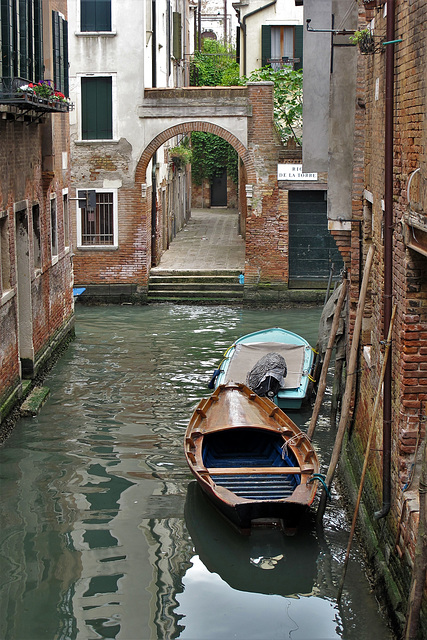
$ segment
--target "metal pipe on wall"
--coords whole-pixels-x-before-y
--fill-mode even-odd
[[[384,335],[387,335],[389,329],[392,311],[393,243],[393,119],[394,97],[394,53],[395,27],[395,0],[387,0],[387,18],[386,37],[387,41],[386,58],[385,119],[385,188],[384,199],[385,203],[384,226]],[[381,510],[375,513],[375,518],[379,519],[387,515],[391,505],[391,432],[392,410],[391,392],[392,372],[392,357],[389,356],[385,373],[383,399],[383,494]]]

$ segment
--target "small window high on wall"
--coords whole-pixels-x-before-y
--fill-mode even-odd
[[[81,25],[80,27],[82,32],[95,31],[111,31],[111,0],[81,0]]]

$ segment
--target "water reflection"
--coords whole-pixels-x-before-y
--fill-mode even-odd
[[[0,451],[2,499],[0,503],[0,638],[15,640],[94,640],[101,637],[122,640],[163,640],[177,638],[255,638],[265,640],[275,637],[314,640],[338,637],[353,640],[373,637],[384,640],[389,636],[363,574],[356,544],[340,612],[334,606],[335,589],[348,536],[342,526],[346,522],[338,495],[327,515],[324,541],[309,530],[302,538],[282,539],[277,532],[254,532],[250,539],[237,537],[196,493],[184,458],[182,441],[187,423],[196,402],[207,393],[206,384],[226,348],[237,336],[269,326],[280,325],[297,332],[315,344],[320,309],[271,311],[163,305],[144,307],[79,308],[77,315],[77,338],[46,381],[52,393],[38,417],[21,421]],[[320,452],[331,450],[327,416],[321,416],[315,442]],[[300,427],[309,422],[310,411],[291,416]],[[317,615],[319,627],[309,626]]]
[[[232,588],[241,591],[282,595],[312,594],[317,576],[316,562],[319,552],[319,545],[313,530],[313,521],[309,520],[303,524],[297,536],[285,536],[282,531],[273,529],[254,529],[250,536],[243,536],[234,529],[209,502],[200,489],[194,480],[188,487],[185,508],[185,517],[186,525],[192,539],[195,551],[208,571],[217,574]]]

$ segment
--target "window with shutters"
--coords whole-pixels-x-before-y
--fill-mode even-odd
[[[0,7],[0,79],[5,88],[9,79],[9,85],[11,80],[17,78],[33,82],[38,82],[43,79],[43,43],[42,0],[1,0]]]
[[[77,196],[82,199],[83,206],[78,209],[77,229],[78,235],[78,243],[80,247],[116,247],[118,235],[117,204],[117,191],[100,189],[96,191],[96,205],[92,208],[86,198],[87,191],[77,191]]]
[[[278,26],[262,25],[262,67],[269,65],[275,70],[286,67],[296,69],[302,69],[302,47],[303,29],[302,25],[294,26]]]
[[[67,22],[62,14],[56,11],[52,11],[52,30],[53,52],[53,75],[54,86],[57,91],[61,91],[67,98],[69,94],[68,71],[68,26]]]
[[[81,110],[82,132],[82,140],[103,140],[112,139],[113,135],[112,100],[112,76],[81,77]]]
[[[111,32],[111,0],[80,0],[81,32],[94,32],[96,31]]]

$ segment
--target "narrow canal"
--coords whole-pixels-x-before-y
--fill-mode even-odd
[[[320,309],[260,310],[162,305],[76,308],[76,339],[45,381],[52,394],[37,418],[22,419],[0,450],[1,496],[0,639],[5,640],[78,640],[112,638],[119,640],[272,640],[393,639],[366,578],[363,557],[354,543],[343,597],[338,607],[336,593],[348,538],[349,524],[336,488],[327,510],[322,534],[309,518],[297,537],[286,537],[278,531],[257,530],[249,537],[239,536],[208,504],[189,475],[183,453],[183,434],[195,403],[208,392],[206,384],[226,348],[240,335],[270,326],[283,326],[316,343]],[[326,405],[314,438],[324,469],[333,443]],[[309,425],[310,410],[290,416],[302,427]]]

